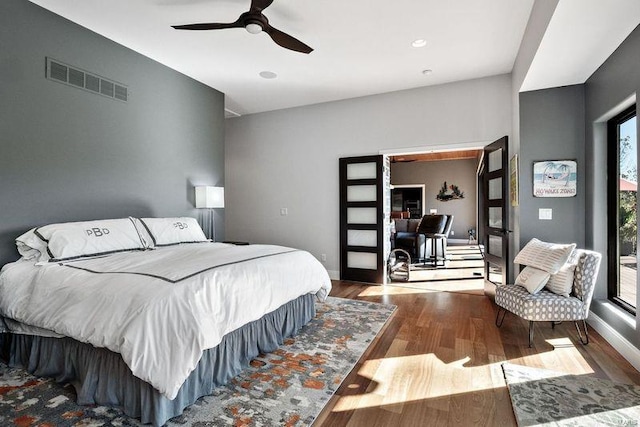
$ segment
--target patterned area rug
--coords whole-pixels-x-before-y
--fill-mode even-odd
[[[296,337],[289,339],[275,352],[259,356],[251,362],[251,366],[225,386],[217,388],[213,394],[202,398],[166,424],[173,427],[257,426],[306,426],[312,423],[395,310],[395,306],[329,297],[325,303],[316,303],[317,315]],[[25,427],[82,426],[140,426],[139,422],[126,416],[116,408],[97,406],[80,406],[75,403],[75,391],[71,385],[56,384],[52,379],[37,378],[20,369],[12,369],[0,362],[0,425]]]
[[[640,421],[640,386],[617,383],[585,375],[572,375],[506,363],[502,365],[516,419],[520,427],[529,426],[638,426]]]

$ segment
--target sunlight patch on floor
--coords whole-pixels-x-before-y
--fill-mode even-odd
[[[547,369],[552,366],[562,375],[572,374],[576,375],[593,373],[594,371],[568,338],[559,338],[546,341],[552,346],[549,350],[505,361],[503,356],[490,355],[491,363],[475,365],[473,357],[469,356],[444,362],[435,353],[401,356],[393,356],[403,349],[403,341],[392,344],[387,357],[365,361],[357,375],[372,380],[366,389],[356,390],[363,386],[358,383],[346,384],[352,394],[340,397],[332,411],[339,412],[364,408],[385,406],[387,410],[402,411],[402,404],[429,399],[431,406],[449,405],[449,400],[444,398],[460,394],[465,394],[506,387],[501,365],[505,362]]]
[[[547,339],[546,342],[551,345],[555,348],[569,348],[567,347],[575,348],[575,347],[572,341],[567,337],[561,337],[563,338]]]
[[[379,296],[398,295],[421,294],[439,292],[441,292],[436,290],[428,290],[416,288],[412,288],[402,287],[390,285],[380,285],[378,286],[371,286],[366,289],[359,294],[358,293],[358,297],[370,297]]]
[[[398,295],[425,294],[441,292],[459,292],[483,294],[484,290],[484,284],[482,280],[462,280],[460,281],[426,282],[397,282],[385,285],[370,286],[357,295],[360,297],[369,297],[389,295]]]
[[[505,386],[504,381],[500,384],[494,384],[494,376],[491,371],[495,369],[501,370],[500,364],[492,364],[467,368],[462,366],[469,361],[469,357],[444,363],[434,355],[428,354],[380,359],[368,361],[364,363],[358,374],[372,380],[371,384],[359,394],[340,397],[332,411],[339,412],[362,408],[395,405],[410,402],[486,390]],[[401,411],[401,406],[395,408]],[[440,404],[447,404],[443,400]]]
[[[412,282],[388,285],[386,286],[391,286],[415,289],[421,289],[426,291],[439,292],[481,292],[484,294],[484,279],[471,279],[469,280],[449,281],[427,282]]]

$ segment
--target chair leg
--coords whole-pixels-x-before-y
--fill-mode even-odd
[[[431,258],[433,266],[436,267],[438,266],[437,247],[437,240],[434,238],[431,239],[432,245],[431,243],[432,251]]]
[[[577,321],[574,322],[575,326],[577,330],[580,341],[583,345],[588,345],[589,343],[589,339],[588,328],[585,320],[583,319],[582,321],[585,334],[585,338],[583,338],[582,333]]]
[[[504,319],[506,315],[507,310],[501,307],[498,307],[498,310],[496,318],[495,323],[497,327],[501,327],[503,323]],[[500,318],[500,314],[502,311],[502,315]]]
[[[533,321],[529,321],[529,348],[531,348],[532,347],[534,331],[534,323]]]

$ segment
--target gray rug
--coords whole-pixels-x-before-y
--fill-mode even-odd
[[[618,383],[585,375],[572,375],[507,363],[502,365],[517,422],[520,427],[531,426],[638,426],[640,422],[640,386]]]
[[[307,426],[312,423],[395,310],[395,306],[329,297],[325,303],[317,303],[317,316],[294,337],[288,339],[276,352],[260,355],[252,361],[249,367],[225,386],[217,388],[212,395],[203,397],[186,409],[182,415],[172,419],[167,423],[167,427],[270,426]],[[128,417],[116,408],[100,406],[80,406],[75,403],[75,391],[69,384],[59,384],[51,379],[37,378],[20,369],[13,369],[0,362],[0,426],[76,427],[141,426],[138,421]]]

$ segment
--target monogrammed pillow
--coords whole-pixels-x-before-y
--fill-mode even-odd
[[[180,217],[176,218],[140,218],[141,222],[152,239],[155,246],[162,246],[173,245],[183,243],[195,243],[208,241],[196,219],[189,217]]]
[[[569,257],[575,248],[577,244],[562,244],[543,242],[533,237],[515,257],[514,263],[522,265],[531,266],[547,272],[551,274],[556,274],[567,261]]]
[[[24,238],[32,233],[47,245],[33,248],[44,253],[38,258],[39,262],[48,261],[52,262],[68,260],[85,257],[109,254],[119,252],[145,249],[145,245],[138,232],[131,218],[100,220],[90,221],[52,224],[36,228],[18,238],[23,245],[29,239]]]
[[[515,284],[525,287],[530,294],[535,294],[545,287],[551,275],[547,272],[533,267],[527,266],[520,273],[516,278]]]

